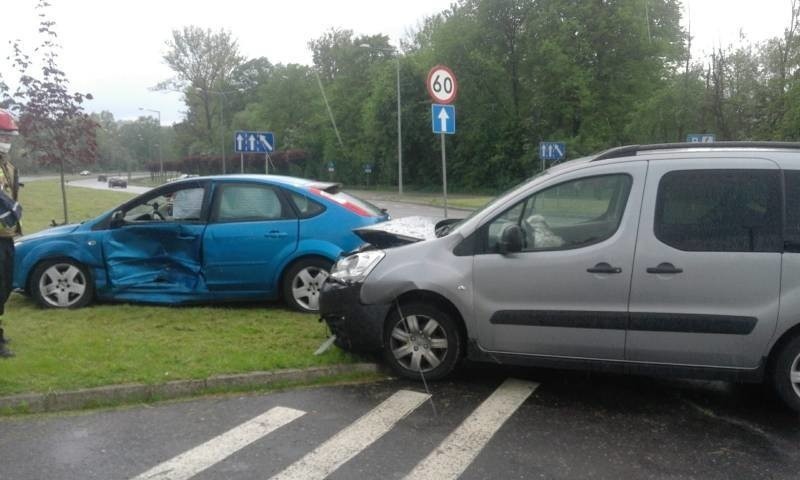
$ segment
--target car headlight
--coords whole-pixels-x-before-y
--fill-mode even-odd
[[[338,261],[331,270],[331,279],[345,283],[362,282],[384,257],[386,253],[382,250],[371,250],[354,254]]]

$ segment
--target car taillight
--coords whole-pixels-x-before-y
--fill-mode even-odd
[[[335,195],[330,194],[322,190],[313,187],[308,190],[316,195],[330,200],[335,202],[350,211],[358,215],[368,217],[372,216],[369,212],[355,204],[343,198],[339,198]]]

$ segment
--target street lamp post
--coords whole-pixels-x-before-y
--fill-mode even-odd
[[[150,109],[146,109],[142,107],[138,107],[140,111],[146,111],[156,113],[158,117],[158,137],[159,141],[158,145],[159,155],[159,175],[162,180],[164,179],[164,174],[163,157],[161,147],[161,112],[158,110]]]
[[[388,49],[376,48],[376,49],[380,51],[394,53],[396,62],[396,83],[397,93],[396,97],[397,101],[397,147],[398,151],[397,155],[398,159],[398,191],[399,195],[403,195],[403,180],[402,157],[402,127],[401,104],[400,73],[400,53],[394,49]],[[365,48],[375,48],[368,44],[362,44],[358,47]]]

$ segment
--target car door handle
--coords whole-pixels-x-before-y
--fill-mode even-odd
[[[656,267],[650,267],[646,269],[647,273],[654,274],[678,274],[683,272],[683,268],[676,268],[673,264],[666,262],[661,263]]]
[[[597,264],[593,267],[587,269],[587,272],[597,274],[618,274],[622,272],[622,269],[618,267],[612,267],[610,264],[603,262]]]
[[[181,240],[193,240],[197,239],[197,235],[179,235],[177,238]]]
[[[274,230],[265,234],[266,237],[271,238],[277,238],[286,237],[288,234],[286,232]]]

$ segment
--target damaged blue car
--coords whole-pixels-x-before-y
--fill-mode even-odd
[[[283,297],[289,306],[301,311],[314,312],[319,309],[319,292],[333,263],[342,253],[353,250],[363,243],[351,230],[387,220],[389,215],[373,205],[341,191],[342,185],[274,175],[237,175],[192,178],[167,184],[137,197],[112,210],[82,224],[56,227],[17,239],[14,276],[16,288],[28,294],[44,307],[73,308],[84,306],[95,299],[165,304],[249,300],[272,300]]]

